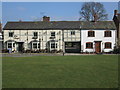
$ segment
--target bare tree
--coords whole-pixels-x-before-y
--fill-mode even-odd
[[[107,15],[106,12],[106,11],[103,5],[104,4],[102,4],[98,2],[87,2],[83,4],[81,9],[80,14],[82,18],[79,20],[83,19],[81,20],[90,21],[96,21],[94,20],[98,21],[107,20],[108,13]]]

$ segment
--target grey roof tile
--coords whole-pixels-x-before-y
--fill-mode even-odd
[[[35,29],[39,30],[48,29],[46,30],[52,29],[57,30],[66,29],[70,30],[68,29],[80,29],[81,26],[81,29],[114,29],[114,30],[116,29],[113,21],[99,21],[95,22],[79,21],[57,21],[43,22],[44,21],[30,22],[22,21],[20,22],[7,22],[7,23],[4,27],[3,29],[6,30],[27,30],[25,29],[30,30],[37,30]]]

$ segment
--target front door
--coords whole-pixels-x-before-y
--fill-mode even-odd
[[[95,51],[96,53],[100,53],[101,51],[101,41],[95,41]]]
[[[18,45],[18,52],[22,52],[23,50],[23,42],[19,42]]]

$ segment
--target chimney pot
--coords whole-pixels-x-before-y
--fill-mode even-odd
[[[20,22],[22,22],[21,18],[19,21]]]

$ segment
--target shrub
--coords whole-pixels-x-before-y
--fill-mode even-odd
[[[114,47],[113,53],[116,54],[120,54],[120,46],[118,47]]]
[[[8,53],[9,51],[10,50],[4,49],[3,48],[2,53]]]

